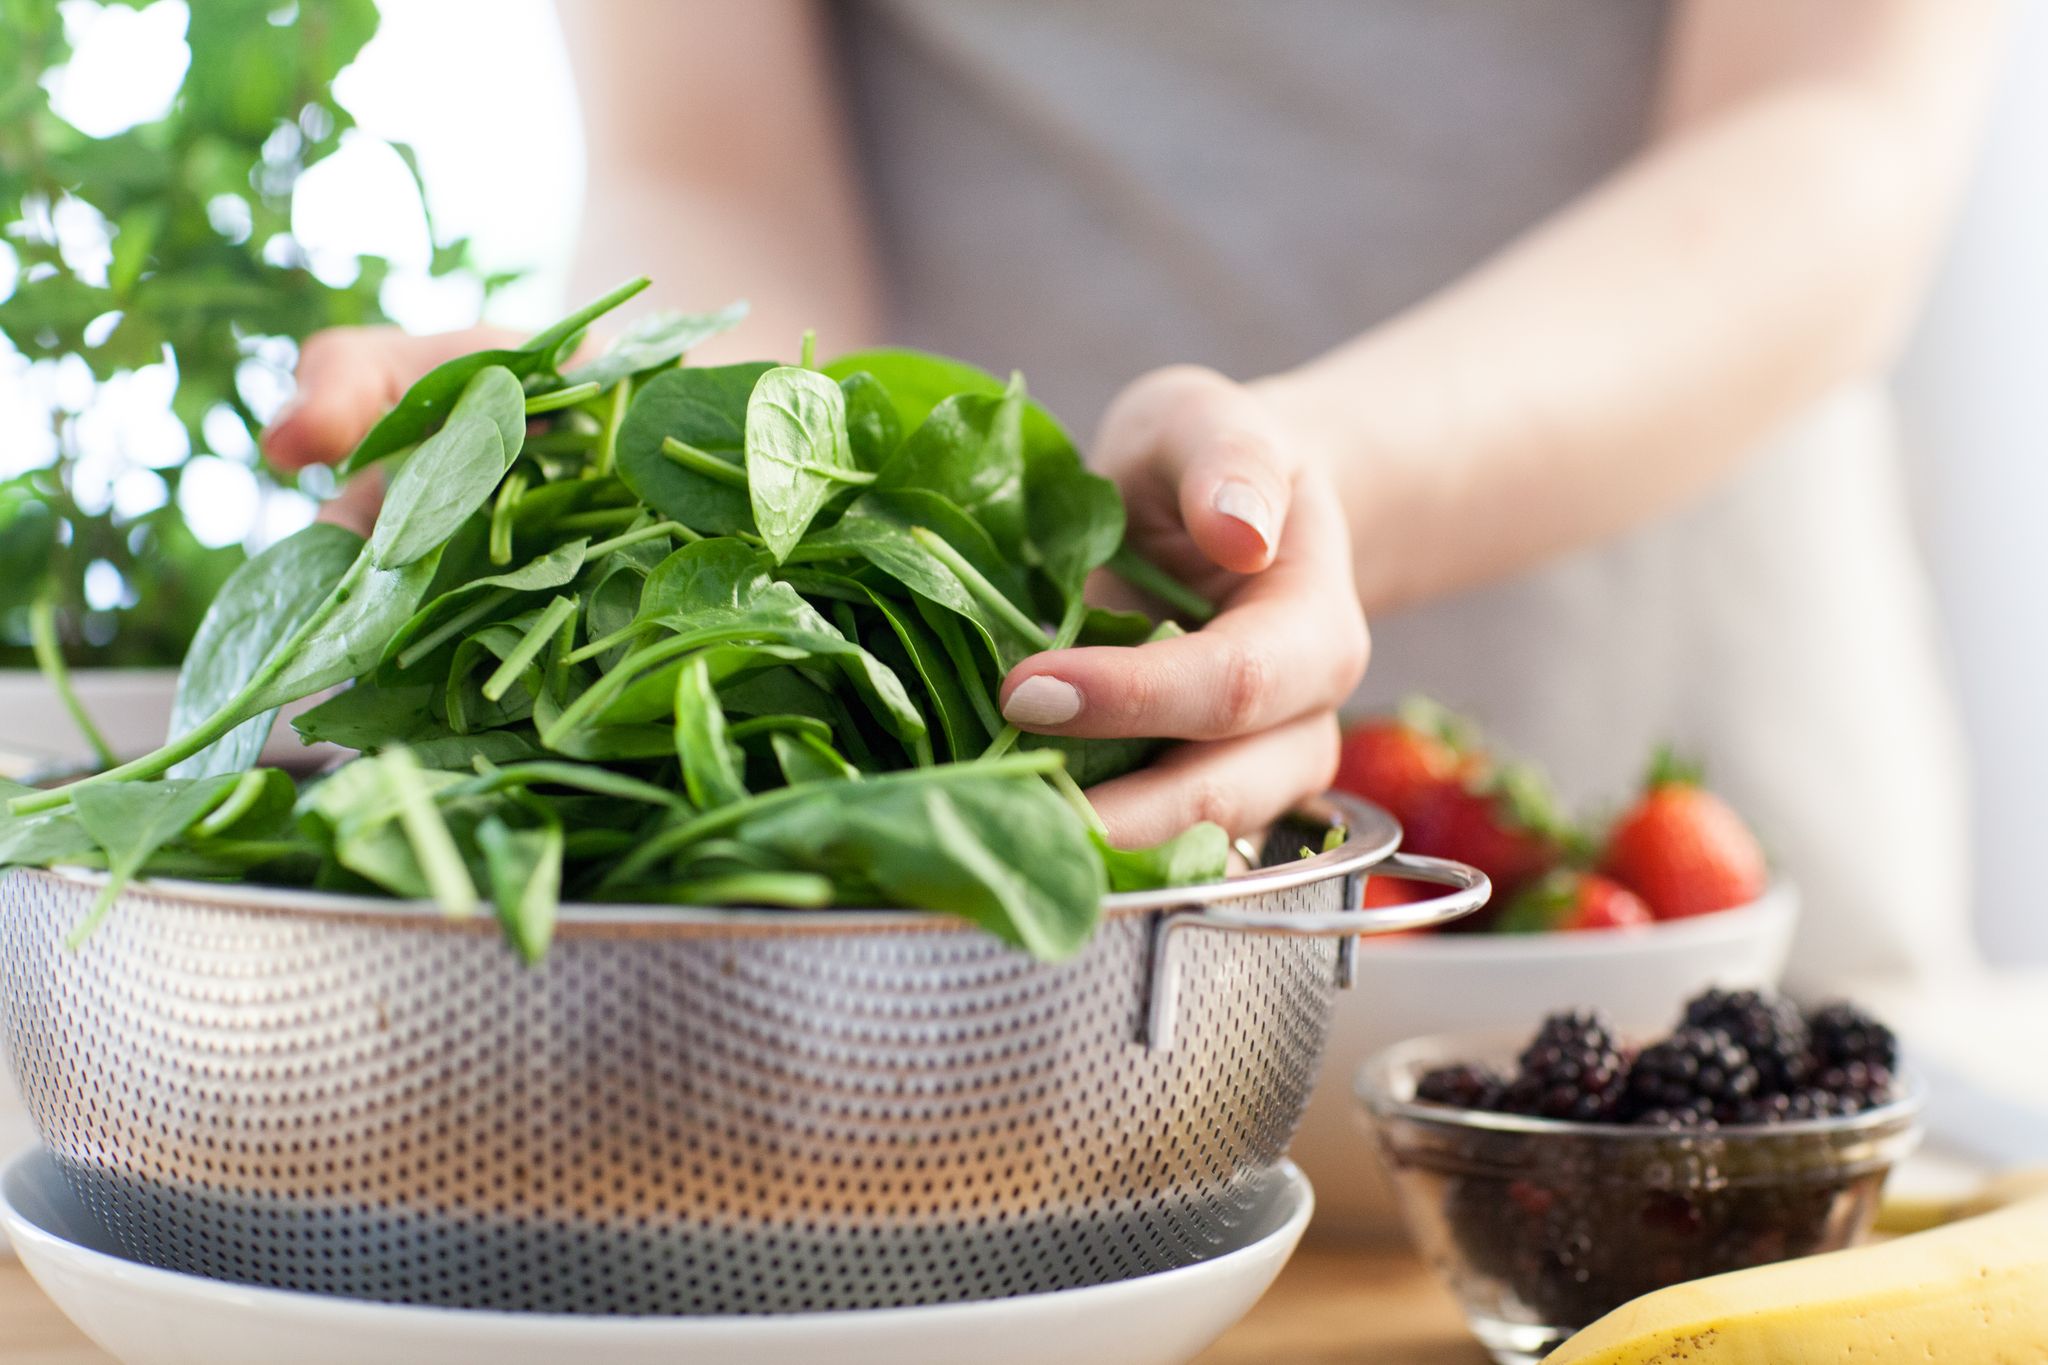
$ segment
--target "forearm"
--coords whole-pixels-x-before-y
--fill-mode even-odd
[[[1887,98],[1841,81],[1787,81],[1716,106],[1680,86],[1669,132],[1625,170],[1466,279],[1379,330],[1264,386],[1306,443],[1330,464],[1356,529],[1358,585],[1369,610],[1381,610],[1509,573],[1663,513],[1710,485],[1774,428],[1830,387],[1884,365],[1911,314],[1967,135],[1923,116],[1929,101]],[[1967,124],[1970,100],[1933,101],[1958,125]]]
[[[748,0],[743,4],[681,4],[668,0],[566,0],[558,8],[578,80],[589,166],[573,283],[578,297],[595,294],[636,273],[654,277],[653,304],[703,310],[746,297],[752,310],[745,324],[704,347],[697,360],[794,357],[801,331],[815,329],[825,354],[876,341],[880,330],[876,272],[831,68],[823,10],[810,0]]]

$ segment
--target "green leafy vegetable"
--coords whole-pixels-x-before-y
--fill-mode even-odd
[[[1176,627],[1086,606],[1081,583],[1122,544],[1122,504],[1022,389],[914,352],[869,353],[850,369],[765,364],[671,369],[682,353],[738,313],[648,321],[583,368],[560,372],[585,325],[631,287],[521,346],[450,361],[413,388],[357,452],[362,461],[402,454],[373,538],[316,525],[257,557],[225,583],[186,662],[174,732],[159,751],[56,790],[1,789],[0,864],[105,863],[117,888],[136,874],[231,877],[433,900],[455,915],[492,905],[508,940],[528,962],[542,959],[564,899],[781,906],[911,906],[963,916],[1037,956],[1059,958],[1086,942],[1106,891],[1198,882],[1223,874],[1224,832],[1203,826],[1149,851],[1109,848],[1078,785],[1130,770],[1159,743],[1019,736],[994,702],[1005,671],[1048,644],[1135,645]],[[300,786],[280,772],[252,768],[274,708],[339,688],[297,719],[300,734],[357,749],[358,757]]]
[[[198,727],[246,689],[270,654],[325,600],[355,562],[363,540],[347,529],[316,522],[250,559],[227,580],[202,619],[180,673],[167,740]],[[258,760],[275,713],[266,709],[205,749],[171,766],[172,777],[196,777],[243,770]]]
[[[844,484],[872,481],[874,476],[856,468],[847,433],[844,395],[838,385],[815,371],[781,366],[762,374],[750,394],[745,427],[746,479],[755,525],[778,564],[787,558],[825,502]]]

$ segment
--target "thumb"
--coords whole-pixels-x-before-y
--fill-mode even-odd
[[[1141,471],[1171,490],[1187,535],[1211,562],[1239,575],[1258,572],[1272,564],[1291,505],[1297,467],[1296,456],[1262,401],[1246,388],[1212,371],[1177,366],[1142,380],[1112,407],[1104,422],[1097,455],[1109,471]]]

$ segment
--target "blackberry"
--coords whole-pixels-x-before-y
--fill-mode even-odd
[[[1847,1067],[1851,1062],[1882,1069],[1889,1075],[1897,1066],[1896,1041],[1891,1029],[1846,1002],[1836,1002],[1815,1011],[1808,1020],[1814,1054],[1821,1070]]]
[[[1859,1112],[1854,1100],[1823,1088],[1808,1086],[1791,1092],[1753,1096],[1732,1106],[1725,1120],[1732,1125],[1768,1125],[1844,1116]]]
[[[1490,1068],[1461,1064],[1433,1069],[1422,1076],[1415,1089],[1415,1099],[1420,1102],[1474,1110],[1491,1110],[1498,1106],[1506,1088],[1505,1082]]]
[[[1609,1024],[1597,1013],[1572,1012],[1549,1016],[1520,1057],[1518,1071],[1500,1102],[1507,1112],[1592,1123],[1612,1117],[1622,1096],[1628,1071],[1626,1059]]]
[[[1722,1030],[1748,1053],[1751,1062],[1757,1069],[1760,1094],[1791,1092],[1804,1085],[1812,1069],[1812,1041],[1807,1022],[1793,1003],[1766,992],[1710,989],[1686,1004],[1684,1022],[1688,1026]]]
[[[1637,1113],[1629,1120],[1634,1126],[1656,1128],[1677,1132],[1711,1129],[1717,1126],[1712,1108],[1702,1100],[1673,1106],[1656,1106]]]
[[[1625,1108],[1632,1113],[1700,1105],[1712,1110],[1717,1118],[1757,1092],[1759,1075],[1744,1049],[1723,1030],[1685,1026],[1665,1040],[1642,1050],[1628,1076]]]
[[[1888,1103],[1893,1097],[1893,1079],[1889,1068],[1858,1060],[1825,1067],[1814,1077],[1815,1085],[1846,1107],[1843,1112],[1853,1114]]]

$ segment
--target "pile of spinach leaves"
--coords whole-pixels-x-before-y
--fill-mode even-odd
[[[131,877],[152,873],[432,899],[453,915],[494,907],[512,944],[531,961],[543,956],[563,900],[709,905],[919,907],[964,916],[1039,957],[1059,959],[1088,940],[1104,893],[1222,876],[1225,834],[1203,825],[1154,850],[1110,849],[1079,788],[1145,762],[1150,744],[1021,737],[1003,723],[994,695],[1011,666],[1048,646],[1138,643],[1178,627],[1086,605],[1083,581],[1121,551],[1125,515],[1115,486],[1085,470],[1068,438],[1022,389],[954,361],[896,349],[800,363],[683,367],[684,352],[737,320],[743,311],[649,317],[586,365],[569,364],[589,324],[644,286],[635,280],[519,347],[456,358],[424,376],[364,439],[346,468],[385,464],[389,490],[371,538],[319,523],[271,547],[236,572],[210,606],[182,670],[171,739],[158,751],[51,791],[8,789],[0,864],[105,866],[108,889],[74,936],[82,941]],[[303,736],[360,752],[302,787],[283,771],[253,766],[279,706],[339,688],[293,723]]]

